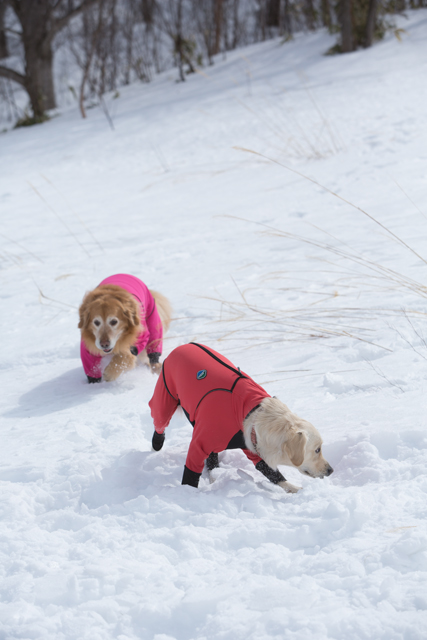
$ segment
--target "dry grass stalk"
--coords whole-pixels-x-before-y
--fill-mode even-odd
[[[99,247],[105,253],[105,249],[94,235],[92,231],[89,229],[85,223],[74,209],[73,209],[68,200],[65,196],[58,188],[55,184],[42,174],[40,174],[47,183],[53,187],[58,194],[60,194],[63,199],[70,210],[87,232],[88,232],[92,239]]]
[[[90,258],[92,257],[87,250],[83,245],[78,238],[69,227],[67,224],[59,215],[34,186],[33,186],[31,182],[27,181],[29,185],[37,195],[44,203],[66,229],[80,247],[86,254]]]
[[[423,262],[427,265],[427,260],[425,259],[413,249],[403,240],[373,216],[364,210],[320,183],[312,178],[276,160],[256,151],[242,147],[234,146],[233,148],[237,150],[256,155],[276,164],[289,171],[311,182],[325,191],[336,197],[369,218],[378,225],[399,243],[404,246]]]
[[[373,261],[365,258],[354,252],[350,253],[338,248],[320,241],[313,240],[299,235],[277,229],[266,224],[246,219],[238,216],[226,215],[220,216],[252,223],[267,229],[267,234],[272,236],[283,237],[299,241],[304,243],[330,252],[341,258],[351,261],[367,268],[379,274],[389,282],[393,282],[401,287],[408,289],[423,297],[427,297],[427,287],[420,283],[391,269]],[[427,264],[427,262],[413,250],[403,241],[401,241],[403,245],[423,261]]]
[[[0,233],[1,236],[11,243],[15,244],[17,246],[22,249],[29,255],[41,263],[43,263],[43,260],[27,249],[21,244],[18,242],[10,238],[3,233]]]

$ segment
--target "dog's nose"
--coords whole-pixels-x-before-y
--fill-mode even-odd
[[[332,474],[334,470],[333,469],[329,464],[326,470],[326,475],[328,476]]]
[[[106,340],[105,341],[101,341],[100,344],[102,349],[108,349],[110,345],[110,341]]]

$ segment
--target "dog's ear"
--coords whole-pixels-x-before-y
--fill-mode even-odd
[[[297,467],[301,465],[304,460],[305,448],[307,441],[307,435],[303,431],[299,431],[285,443],[285,449],[287,453],[292,464]]]
[[[89,308],[90,300],[90,293],[87,293],[85,296],[79,309],[79,319],[78,328],[81,329],[86,328],[88,323],[89,317]]]
[[[122,303],[123,312],[125,316],[129,322],[130,326],[137,327],[141,324],[140,317],[139,306],[137,302],[133,300],[127,300],[125,304]]]
[[[136,305],[136,308],[132,311],[131,316],[131,321],[134,327],[135,326],[136,327],[140,325],[141,324],[140,320],[139,311],[138,305]]]

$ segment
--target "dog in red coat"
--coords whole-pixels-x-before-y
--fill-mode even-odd
[[[264,389],[222,355],[201,344],[192,343],[175,348],[165,360],[152,398],[149,403],[155,427],[152,443],[155,452],[162,448],[165,438],[164,432],[179,404],[194,428],[181,483],[197,487],[205,462],[209,471],[218,466],[218,451],[240,448],[261,472],[272,482],[280,486],[287,492],[297,492],[299,488],[289,483],[277,469],[278,465],[293,466],[305,475],[322,478],[331,474],[333,470],[322,454],[322,440],[314,426],[294,414],[279,399],[270,397]]]

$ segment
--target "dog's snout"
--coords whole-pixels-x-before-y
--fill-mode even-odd
[[[334,470],[333,469],[329,464],[326,470],[326,475],[329,476],[333,473]]]
[[[101,343],[100,344],[102,349],[108,349],[110,346],[110,341],[108,340],[103,340],[99,342]]]

